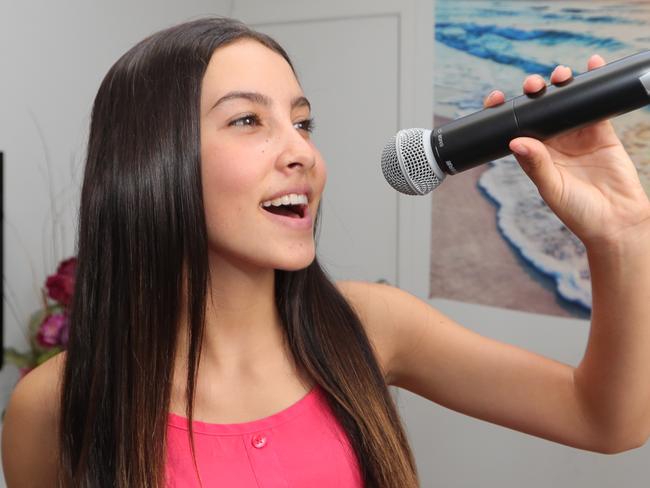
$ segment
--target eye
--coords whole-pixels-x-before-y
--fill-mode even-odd
[[[260,125],[260,120],[258,116],[254,114],[248,114],[241,117],[230,122],[228,126],[250,127]]]
[[[307,118],[309,119],[302,120],[295,123],[294,125],[297,129],[302,130],[308,133],[314,132],[313,131],[315,127],[314,120],[313,118]]]

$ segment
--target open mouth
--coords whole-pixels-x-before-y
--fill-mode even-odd
[[[308,210],[308,198],[306,194],[301,194],[291,193],[273,199],[262,202],[261,206],[265,210],[276,215],[297,219],[302,219],[306,217]]]
[[[263,206],[264,210],[274,214],[292,218],[303,218],[305,215],[307,205],[299,204],[290,204],[286,205],[274,206],[275,205],[267,206]]]

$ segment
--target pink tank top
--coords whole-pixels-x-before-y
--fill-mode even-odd
[[[363,486],[357,461],[346,434],[333,415],[321,389],[316,385],[306,396],[284,410],[265,418],[245,423],[229,424],[216,424],[193,421],[197,466],[205,488],[220,487],[235,488],[290,488],[299,487],[322,488],[355,488]],[[191,488],[200,486],[194,468],[187,432],[189,423],[185,417],[170,413],[168,417],[166,475],[168,488]]]

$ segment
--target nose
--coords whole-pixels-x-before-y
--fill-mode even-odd
[[[308,137],[298,129],[291,125],[282,135],[282,144],[280,153],[278,156],[277,163],[280,169],[284,171],[307,170],[311,169],[316,164],[317,158],[317,152]]]

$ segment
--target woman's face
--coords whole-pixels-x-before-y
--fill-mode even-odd
[[[310,107],[291,68],[282,56],[255,41],[246,39],[217,49],[210,60],[203,82],[201,97],[201,150],[203,191],[210,253],[237,264],[275,269],[294,270],[308,266],[314,258],[313,223],[325,182],[326,172],[323,160],[310,138]]]

